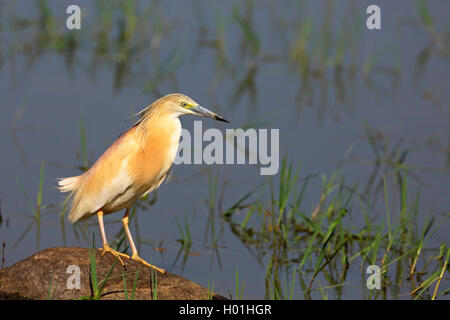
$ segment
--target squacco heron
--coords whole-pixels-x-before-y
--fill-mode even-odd
[[[82,175],[60,179],[58,183],[61,192],[70,192],[70,207],[69,220],[73,223],[97,215],[103,243],[102,254],[108,252],[112,254],[124,265],[122,258],[130,259],[130,256],[112,249],[108,243],[105,232],[103,216],[120,210],[125,209],[122,223],[132,251],[131,259],[164,273],[165,271],[152,265],[140,258],[128,227],[130,209],[139,198],[159,187],[166,177],[172,165],[177,153],[181,131],[179,116],[187,114],[204,116],[225,122],[229,122],[210,110],[202,107],[186,95],[176,93],[167,95],[157,100],[137,114],[139,118],[135,125],[121,135],[99,158],[92,167]]]

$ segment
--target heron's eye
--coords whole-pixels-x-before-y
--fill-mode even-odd
[[[188,107],[187,106],[187,103],[185,102],[181,102],[181,106],[184,108]]]

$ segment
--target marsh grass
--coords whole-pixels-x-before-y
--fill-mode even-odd
[[[393,142],[366,124],[366,138],[374,158],[357,160],[373,169],[365,187],[357,183],[347,184],[339,168],[331,174],[308,174],[301,177],[301,171],[284,157],[279,178],[268,180],[254,187],[224,209],[219,174],[208,171],[209,194],[206,203],[207,216],[204,240],[205,246],[212,248],[220,267],[219,251],[225,226],[239,239],[265,269],[265,298],[276,299],[344,297],[353,279],[349,279],[351,272],[361,272],[361,284],[365,283],[365,265],[376,264],[381,266],[383,289],[377,292],[358,288],[365,299],[380,299],[410,297],[416,299],[435,299],[449,294],[448,277],[449,244],[441,239],[438,245],[430,244],[432,238],[448,223],[449,212],[442,216],[424,211],[420,205],[421,181],[415,171],[433,168],[419,168],[406,163],[413,151],[423,146],[406,146],[402,140]],[[116,92],[129,85],[141,87],[144,93],[161,96],[160,87],[168,86],[177,91],[179,71],[191,52],[193,61],[205,50],[212,51],[215,74],[210,86],[213,101],[217,90],[226,81],[232,81],[232,88],[225,93],[232,105],[239,106],[247,97],[252,110],[258,107],[258,82],[266,70],[276,63],[289,70],[293,82],[297,83],[295,111],[300,113],[306,105],[317,109],[317,121],[322,123],[328,115],[336,116],[339,111],[327,110],[331,100],[352,113],[358,93],[359,74],[370,92],[382,97],[395,98],[402,72],[398,64],[381,65],[383,54],[391,52],[384,47],[362,57],[356,49],[361,33],[355,7],[349,6],[347,14],[332,27],[330,21],[336,18],[335,5],[327,1],[321,16],[315,22],[309,15],[307,7],[301,2],[274,10],[270,27],[278,42],[269,41],[264,37],[255,17],[258,9],[253,1],[236,2],[228,13],[217,7],[212,26],[208,25],[207,18],[200,5],[196,5],[194,11],[198,19],[188,22],[198,24],[198,38],[195,46],[181,49],[175,45],[163,52],[161,48],[183,25],[166,17],[158,1],[145,5],[132,1],[113,2],[96,1],[95,23],[77,36],[58,27],[61,17],[55,15],[47,1],[35,1],[35,16],[27,17],[16,14],[12,5],[8,10],[11,24],[0,24],[0,33],[9,35],[0,44],[0,68],[22,55],[29,71],[41,57],[53,53],[63,57],[70,75],[77,69],[94,78],[101,67],[113,69],[112,85]],[[438,28],[425,0],[417,2],[418,23],[415,27],[425,30],[430,40],[413,61],[413,80],[419,82],[433,57],[448,61],[448,36]],[[36,247],[40,242],[40,224],[42,212],[55,206],[43,204],[42,194],[46,161],[42,161],[36,201],[31,202],[20,180],[18,184],[30,210],[32,220],[15,244],[19,244],[35,225],[36,229]],[[84,172],[90,166],[85,119],[81,113],[79,123],[80,145],[76,165],[57,164]],[[174,263],[183,255],[183,270],[193,243],[188,217],[185,213],[183,224],[175,218],[181,245]],[[152,197],[139,200],[130,215],[130,223],[135,229],[137,246],[152,243],[140,237],[137,211],[146,211],[157,201],[155,191]],[[16,135],[26,102],[15,113],[10,132],[23,162],[28,162]],[[104,282],[97,280],[94,251],[91,261],[92,298],[100,298]],[[92,224],[86,223],[73,225],[73,233],[78,241],[88,243]],[[112,241],[116,249],[127,250],[125,235],[121,229]],[[236,266],[235,299],[243,298],[244,280],[240,283]],[[68,208],[63,204],[60,213],[63,242],[66,243],[65,216]],[[305,201],[319,183],[321,189],[311,197],[317,200],[312,206]],[[380,195],[385,209],[380,211],[375,203]],[[237,31],[237,41],[231,40],[230,31],[234,27]],[[156,274],[154,283],[153,298],[157,299]],[[126,287],[126,298],[134,298],[134,287],[130,296]],[[294,9],[302,13],[293,19]],[[13,35],[16,42],[7,41]],[[111,223],[121,223],[119,218]]]
[[[34,225],[36,228],[36,249],[39,249],[40,242],[41,220],[41,214],[48,206],[42,204],[42,195],[44,182],[45,172],[45,162],[43,159],[41,162],[40,174],[37,195],[35,204],[32,202],[28,196],[20,180],[17,180],[17,183],[30,210],[33,215],[26,215],[26,217],[32,220],[24,231],[14,244],[14,248],[21,242],[31,229]]]
[[[79,121],[80,131],[81,152],[82,163],[81,167],[81,171],[86,172],[89,168],[88,157],[87,152],[86,135],[85,122],[85,118],[83,113],[81,113],[80,122]]]
[[[90,256],[90,272],[89,274],[90,278],[91,292],[91,296],[84,296],[80,297],[80,300],[97,300],[101,299],[103,292],[104,287],[111,276],[113,270],[118,260],[116,259],[111,266],[111,267],[104,279],[99,281],[97,273],[96,257],[95,240],[95,234],[93,237],[93,247],[89,250]]]
[[[128,290],[127,285],[125,272],[123,270],[122,275],[123,279],[124,295],[126,300],[134,300],[139,276],[139,271],[136,271],[131,293],[130,297],[128,294]]]
[[[176,264],[182,256],[181,268],[182,272],[184,271],[186,264],[188,260],[192,245],[193,242],[191,237],[191,233],[187,216],[185,213],[184,218],[184,226],[183,228],[175,216],[175,221],[180,234],[180,238],[175,240],[181,244],[172,265],[172,269]]]
[[[212,5],[216,13],[211,26],[203,9],[197,3],[192,2],[194,20],[199,30],[195,45],[189,46],[182,44],[163,49],[161,43],[165,43],[186,26],[165,15],[162,4],[156,2],[146,3],[130,0],[117,2],[96,1],[93,9],[94,19],[83,20],[84,26],[80,32],[68,32],[63,22],[66,17],[55,13],[48,1],[41,0],[34,3],[34,16],[18,14],[14,5],[5,8],[5,15],[11,18],[0,30],[6,37],[0,48],[0,66],[23,55],[28,69],[49,52],[63,57],[69,74],[73,75],[77,69],[95,79],[99,69],[105,67],[113,70],[112,85],[116,92],[132,83],[137,85],[145,92],[160,97],[163,85],[169,85],[173,90],[178,91],[178,71],[188,59],[196,60],[202,50],[212,51],[215,75],[210,87],[214,94],[224,81],[233,81],[233,88],[228,92],[230,105],[235,105],[246,97],[252,110],[258,106],[258,80],[266,69],[275,63],[280,64],[291,71],[292,81],[298,83],[296,111],[300,112],[306,105],[317,108],[317,120],[321,124],[329,113],[337,117],[336,111],[326,112],[331,99],[351,113],[354,109],[358,88],[358,74],[360,70],[369,89],[380,96],[395,97],[398,88],[401,71],[398,65],[381,65],[380,61],[386,50],[373,50],[359,59],[358,45],[363,34],[361,24],[361,6],[350,2],[346,6],[346,14],[339,16],[335,4],[326,1],[322,14],[316,19],[312,19],[310,9],[303,3],[296,3],[289,6],[280,5],[271,15],[270,32],[277,34],[277,42],[264,35],[256,17],[263,10],[249,0],[233,3],[227,13],[218,5]],[[437,29],[435,21],[425,1],[417,1],[417,26],[423,28],[431,41],[417,56],[414,63],[414,78],[420,79],[432,57],[447,59],[448,38],[443,31]],[[233,41],[230,35],[230,29],[236,29]],[[231,52],[239,52],[236,57]],[[15,43],[12,38],[20,39]]]
[[[182,227],[178,221],[178,220],[175,216],[175,221],[181,237],[178,241],[182,243],[182,246],[190,247],[192,244],[191,234],[189,226],[189,223],[187,218],[185,214],[184,216],[184,228]]]
[[[151,296],[152,300],[156,300],[158,299],[157,288],[157,283],[158,285],[157,278],[157,273],[158,273],[155,269],[151,268],[150,275],[150,282]],[[152,264],[152,261],[149,262]]]
[[[317,205],[311,208],[313,214],[306,214],[302,201],[304,193],[311,179],[310,175],[303,179],[298,179],[298,170],[293,170],[292,165],[283,158],[277,191],[272,180],[269,192],[271,201],[265,204],[260,201],[246,203],[239,201],[224,213],[224,218],[228,223],[232,232],[244,243],[249,244],[265,257],[266,263],[266,299],[290,299],[302,292],[304,298],[311,299],[318,296],[323,299],[328,298],[332,291],[338,299],[344,294],[345,287],[349,285],[348,271],[361,267],[362,285],[366,276],[364,266],[376,264],[380,266],[381,270],[383,289],[376,292],[360,288],[362,295],[369,299],[402,298],[407,287],[412,299],[428,299],[448,292],[448,288],[439,289],[439,284],[448,266],[448,244],[442,243],[441,247],[427,247],[427,242],[448,221],[448,214],[438,221],[438,217],[429,215],[422,222],[419,216],[420,189],[413,193],[408,190],[408,181],[406,172],[399,172],[402,180],[399,209],[393,210],[391,203],[393,193],[389,188],[387,177],[383,176],[383,189],[385,204],[385,216],[374,220],[369,213],[374,209],[359,192],[357,186],[346,186],[341,174],[335,171],[329,179],[322,175],[322,194]],[[363,211],[363,223],[359,226],[349,223],[349,219]],[[234,217],[237,212],[244,212],[240,219]],[[246,195],[245,199],[251,199],[252,195]]]
[[[208,279],[207,292],[207,300],[212,300],[214,295],[214,282],[212,283],[212,287],[210,283],[210,279]]]
[[[53,290],[53,295],[52,293],[53,279],[54,278],[50,277],[49,284],[49,286],[47,294],[47,300],[49,300],[53,299],[55,294],[56,290]]]
[[[238,271],[238,267],[236,267],[235,282],[235,295],[234,299],[237,300],[242,300],[243,295],[244,291],[245,284],[245,280],[242,281],[242,285],[240,285],[240,283]]]

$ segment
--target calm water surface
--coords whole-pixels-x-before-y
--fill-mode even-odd
[[[81,163],[80,119],[84,119],[87,159],[91,165],[111,142],[133,123],[124,120],[162,95],[173,92],[183,92],[231,121],[230,125],[203,119],[203,127],[231,128],[248,127],[280,129],[280,157],[286,155],[295,167],[300,166],[300,178],[312,174],[332,174],[342,159],[341,171],[348,186],[356,183],[372,197],[374,205],[383,216],[384,201],[377,189],[383,174],[393,173],[387,164],[370,181],[375,156],[368,141],[366,127],[377,132],[378,142],[392,151],[397,146],[408,153],[404,163],[411,167],[408,185],[412,193],[421,188],[420,221],[430,212],[443,219],[450,206],[450,155],[449,44],[448,1],[427,1],[433,21],[433,31],[426,30],[415,1],[382,1],[382,30],[370,31],[365,27],[367,1],[258,1],[214,2],[192,1],[137,2],[135,6],[147,9],[138,11],[147,26],[138,21],[139,29],[133,29],[124,22],[125,30],[134,30],[130,43],[120,42],[120,24],[110,26],[108,54],[100,54],[96,37],[101,31],[101,12],[93,1],[76,1],[86,13],[73,57],[57,50],[57,44],[43,41],[52,29],[64,33],[66,1],[47,1],[55,20],[54,26],[47,29],[18,22],[39,17],[39,7],[28,1],[1,1],[0,6],[0,81],[1,209],[0,242],[6,243],[5,262],[10,265],[43,248],[65,245],[59,217],[64,197],[55,189],[57,177],[78,175]],[[179,165],[174,167],[172,179],[158,190],[156,202],[146,210],[138,209],[138,230],[131,228],[142,240],[140,247],[141,256],[170,271],[184,276],[206,286],[209,279],[220,294],[234,292],[236,266],[240,279],[245,279],[244,298],[263,298],[266,255],[261,258],[262,264],[228,228],[215,211],[219,249],[213,251],[208,231],[210,180],[217,177],[217,200],[224,210],[268,177],[259,176],[259,165]],[[31,211],[20,185],[33,204],[37,195],[42,160],[45,164],[42,203],[49,206],[42,211],[39,245],[34,226],[18,244],[14,245],[30,223]],[[95,231],[97,247],[100,241],[96,220],[92,219],[85,239],[66,221],[66,246],[90,246]],[[355,268],[349,275],[343,298],[362,298],[361,269]],[[180,233],[176,221],[183,225],[187,217],[193,243],[188,256],[178,258]],[[317,177],[306,192],[302,208],[311,213],[320,198],[321,180]],[[296,58],[296,49],[309,28],[306,49],[311,69],[307,76],[302,77],[301,56]],[[427,245],[449,243],[449,223],[445,223]],[[354,210],[345,222],[361,229],[364,225],[364,219]],[[120,229],[120,223],[107,224],[107,235],[112,239]],[[181,118],[183,126],[192,131],[194,117]],[[106,217],[107,222],[118,221],[122,212]],[[120,21],[117,7],[110,21]],[[124,64],[119,63],[121,54],[128,58]],[[399,193],[394,184],[390,185],[393,194]],[[164,247],[164,252],[155,251],[154,247]],[[329,298],[336,297],[329,289]]]

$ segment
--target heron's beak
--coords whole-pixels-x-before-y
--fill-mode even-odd
[[[202,116],[211,118],[216,120],[221,121],[228,123],[230,122],[228,121],[219,115],[203,107],[198,105],[198,106],[191,107],[189,110],[193,111],[194,113]]]

